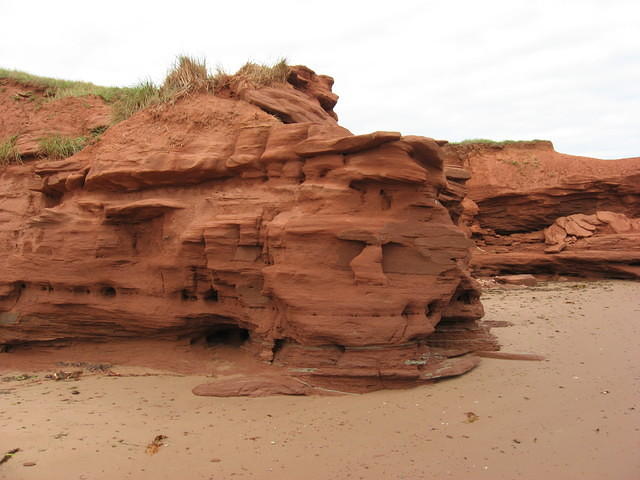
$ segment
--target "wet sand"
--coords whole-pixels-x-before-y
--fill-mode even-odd
[[[546,361],[524,361],[484,358],[479,367],[463,376],[411,389],[329,397],[216,398],[194,396],[190,390],[208,377],[194,373],[193,364],[203,365],[213,372],[234,371],[241,358],[216,359],[205,347],[181,358],[179,350],[164,353],[154,365],[138,361],[134,351],[123,362],[112,362],[117,349],[101,354],[96,347],[85,353],[60,350],[50,355],[31,355],[0,354],[0,377],[10,377],[37,370],[35,379],[0,381],[0,457],[10,449],[21,449],[0,466],[0,478],[9,480],[46,479],[276,479],[540,479],[640,479],[640,306],[640,282],[607,281],[590,283],[553,283],[517,290],[490,290],[483,296],[488,322],[510,322],[514,325],[492,329],[503,345],[503,351],[545,355]],[[55,372],[53,360],[73,362],[102,359],[115,363],[111,370],[122,377],[85,369],[78,380],[53,381],[43,375]],[[154,455],[145,451],[157,435],[166,436]],[[58,367],[69,372],[80,368]]]

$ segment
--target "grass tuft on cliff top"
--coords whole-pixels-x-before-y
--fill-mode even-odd
[[[88,95],[95,95],[103,98],[106,102],[112,103],[128,88],[124,87],[107,87],[99,86],[89,82],[74,81],[38,76],[16,70],[12,70],[0,68],[0,79],[5,78],[13,80],[26,86],[31,86],[45,89],[45,96],[50,97],[55,99],[69,97],[76,97]]]
[[[253,62],[247,62],[236,72],[235,76],[246,80],[252,83],[256,86],[267,86],[279,83],[285,83],[289,72],[289,67],[285,58],[281,58],[278,62],[273,65],[258,64]]]
[[[64,80],[38,76],[16,70],[0,69],[0,79],[5,78],[10,79],[27,87],[32,87],[44,89],[44,96],[50,100],[54,100],[69,97],[78,97],[93,95],[100,97],[107,103],[112,105],[113,111],[113,121],[116,123],[127,118],[137,111],[155,102],[158,95],[157,88],[149,81],[143,82],[131,87],[106,87],[87,82]]]
[[[113,123],[117,123],[128,118],[138,111],[155,104],[160,103],[161,97],[159,89],[149,80],[140,83],[133,87],[128,87],[124,93],[113,104],[112,117]]]
[[[162,96],[166,99],[176,98],[189,93],[200,91],[211,91],[214,87],[214,81],[207,68],[206,61],[183,55],[177,58],[173,66],[169,71],[160,89]]]
[[[44,96],[52,100],[68,97],[78,97],[95,94],[113,107],[113,124],[126,119],[136,112],[151,105],[171,101],[191,93],[204,91],[213,93],[218,89],[230,85],[234,82],[247,82],[257,87],[272,85],[276,83],[285,83],[289,68],[285,57],[271,66],[247,61],[235,74],[228,74],[219,66],[214,74],[207,69],[206,61],[184,55],[178,56],[160,86],[148,80],[131,87],[106,87],[87,82],[73,81],[42,77],[19,71],[0,68],[0,79],[7,78],[24,85],[44,89]]]
[[[18,136],[14,135],[9,137],[5,140],[0,143],[0,166],[4,166],[12,164],[22,163],[21,155],[15,147]]]
[[[282,58],[273,65],[258,64],[253,62],[247,62],[234,74],[228,74],[222,67],[218,66],[213,74],[207,68],[206,61],[183,55],[178,57],[158,90],[161,101],[171,101],[186,95],[197,92],[215,92],[235,84],[249,84],[255,87],[261,87],[286,82],[289,69],[286,59]]]

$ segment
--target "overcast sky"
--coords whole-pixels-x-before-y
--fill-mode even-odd
[[[263,1],[119,1],[25,1],[0,0],[0,66],[42,75],[119,86],[131,85],[149,77],[159,83],[178,53],[204,57],[213,69],[218,64],[233,72],[246,61],[272,62],[284,56],[292,64],[304,64],[318,72],[335,77],[334,91],[341,97],[336,108],[341,124],[355,133],[390,130],[458,141],[470,138],[552,140],[559,152],[606,158],[640,156],[640,0],[627,0],[396,1]]]

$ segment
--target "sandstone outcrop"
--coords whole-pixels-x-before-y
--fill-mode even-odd
[[[494,338],[478,322],[483,313],[478,286],[467,270],[472,242],[457,225],[464,211],[466,169],[445,169],[441,142],[387,131],[355,136],[336,124],[332,79],[295,66],[286,85],[257,88],[248,87],[215,95],[203,93],[186,96],[171,104],[149,108],[108,129],[98,141],[66,160],[45,160],[7,167],[0,171],[0,237],[5,253],[0,259],[0,344],[11,347],[37,342],[86,341],[149,337],[241,343],[261,360],[280,366],[309,385],[355,391],[407,385],[468,371],[479,361],[466,353],[497,348]],[[251,380],[248,384],[268,390],[273,386]]]
[[[473,252],[472,267],[475,275],[517,274],[570,275],[589,277],[640,278],[640,239],[637,228],[640,218],[640,158],[604,160],[566,155],[554,151],[550,141],[533,141],[501,144],[453,144],[444,146],[447,168],[465,168],[473,173],[466,183],[468,195],[461,204],[467,207],[461,212],[460,225],[474,240],[478,248]]]

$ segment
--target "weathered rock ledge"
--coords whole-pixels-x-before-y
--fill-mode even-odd
[[[409,385],[464,372],[478,364],[471,352],[498,348],[493,337],[477,322],[483,315],[479,289],[468,270],[472,242],[457,225],[466,191],[455,180],[469,175],[463,168],[445,172],[442,145],[432,139],[382,131],[356,137],[336,123],[331,79],[299,67],[283,87],[247,88],[227,98],[205,94],[190,95],[171,105],[150,108],[109,129],[100,140],[67,160],[48,160],[7,167],[0,171],[0,239],[6,253],[0,259],[0,343],[8,349],[35,342],[102,341],[118,338],[167,338],[237,343],[254,352],[257,359],[279,365],[309,386],[355,391]]]
[[[484,144],[448,145],[444,147],[447,168],[464,168],[472,173],[470,180],[459,179],[468,189],[468,196],[461,201],[460,223],[478,247],[473,252],[472,269],[476,276],[529,273],[547,276],[567,275],[595,278],[617,278],[640,279],[640,158],[605,160],[567,155],[555,152],[550,141],[534,141],[502,144]]]

